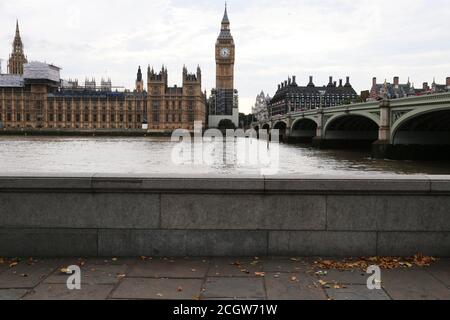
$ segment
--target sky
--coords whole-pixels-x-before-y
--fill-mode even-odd
[[[241,112],[249,113],[257,95],[262,91],[273,96],[279,83],[296,74],[298,84],[306,85],[311,74],[316,85],[326,85],[331,75],[336,81],[349,75],[357,93],[370,88],[374,76],[380,83],[398,76],[405,83],[409,77],[416,87],[421,87],[423,82],[433,82],[443,83],[450,72],[450,0],[277,0],[230,0],[227,5],[236,47],[235,86],[239,91]],[[65,79],[76,78],[83,82],[86,77],[111,78],[113,85],[133,89],[138,65],[146,69],[149,64],[159,70],[164,63],[169,70],[169,85],[180,85],[183,65],[194,73],[198,64],[202,69],[203,89],[209,91],[215,86],[215,45],[224,11],[224,2],[213,0],[38,0],[0,1],[0,59],[6,60],[10,52],[15,30],[15,22],[18,18],[28,60],[52,63],[63,68],[61,76]],[[2,62],[2,70],[6,73],[6,61]]]

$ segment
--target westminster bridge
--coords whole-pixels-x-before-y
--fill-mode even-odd
[[[430,95],[377,101],[355,104],[293,112],[282,115],[274,116],[268,120],[252,124],[256,131],[278,129],[282,141],[291,141],[312,142],[313,146],[324,148],[349,148],[372,145],[373,157],[380,158],[407,159],[428,159],[443,158],[450,159],[450,92]]]

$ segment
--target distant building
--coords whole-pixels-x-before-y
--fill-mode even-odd
[[[434,80],[430,87],[428,82],[424,82],[421,88],[415,88],[408,78],[407,83],[402,84],[399,77],[394,77],[392,84],[386,81],[383,83],[377,83],[377,78],[374,77],[372,81],[372,87],[370,91],[370,95],[368,100],[378,100],[386,97],[390,99],[402,98],[410,96],[414,96],[446,92],[450,91],[450,77],[447,77],[446,84],[437,84]]]
[[[391,99],[401,98],[418,94],[418,92],[408,78],[408,83],[402,84],[401,85],[399,77],[394,77],[393,83],[389,83],[386,81],[383,83],[377,83],[377,78],[374,77],[372,81],[372,87],[370,91],[370,95],[368,100],[378,100],[384,97]]]
[[[195,74],[189,73],[186,67],[183,68],[182,80],[183,82],[181,87],[176,85],[172,87],[168,86],[168,70],[163,66],[160,72],[155,72],[152,68],[148,67],[148,90],[147,94],[148,114],[147,120],[149,129],[159,130],[158,129],[172,130],[180,128],[193,130],[195,121],[201,122],[205,126],[206,114],[206,95],[202,90],[201,85],[202,75],[200,67],[197,67],[197,71]]]
[[[306,110],[316,109],[321,107],[324,108],[336,106],[344,104],[349,104],[358,99],[358,96],[350,83],[350,78],[346,77],[346,82],[344,85],[342,80],[339,81],[339,85],[330,77],[328,85],[320,87],[316,87],[313,81],[313,77],[310,75],[309,82],[306,86],[299,86],[296,82],[296,77],[294,76],[286,81],[278,85],[278,89],[276,93],[269,103],[269,110],[270,116],[285,114],[291,112]]]
[[[168,86],[168,70],[163,66],[159,73],[148,67],[147,91],[144,90],[144,83],[141,67],[138,68],[135,92],[113,90],[111,79],[101,79],[99,85],[95,79],[86,79],[82,86],[77,79],[65,81],[60,78],[60,68],[41,62],[27,62],[23,49],[17,23],[13,49],[8,65],[9,74],[0,74],[0,129],[138,129],[144,128],[156,132],[170,132],[176,129],[193,130],[196,120],[204,125],[206,121],[206,94],[202,92],[200,66],[195,74],[190,73],[183,67],[182,87]]]
[[[366,102],[370,97],[370,91],[368,90],[363,90],[365,91],[361,91],[360,97],[362,102]]]
[[[268,107],[271,99],[269,95],[265,95],[264,91],[261,91],[261,92],[256,98],[255,104],[252,109],[252,113],[254,116],[254,120],[259,121],[265,121],[269,119],[269,111]]]
[[[450,77],[447,77],[446,79],[446,83],[444,84],[437,84],[435,80],[433,80],[433,82],[431,86],[431,93],[440,93],[449,92],[450,90]]]

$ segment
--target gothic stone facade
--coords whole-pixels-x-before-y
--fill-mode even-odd
[[[266,121],[269,119],[269,115],[268,104],[269,104],[271,99],[269,95],[265,95],[264,91],[261,91],[261,92],[256,98],[255,104],[252,109],[252,113],[257,121]]]
[[[236,127],[239,125],[239,111],[238,92],[234,87],[235,44],[230,27],[230,22],[228,14],[226,6],[224,14],[221,24],[221,29],[215,45],[216,73],[216,87],[211,92],[211,96],[209,100],[209,127],[218,127],[222,121],[232,121]]]
[[[102,86],[96,88],[95,81],[86,81],[85,86],[79,86],[78,81],[64,82],[59,78],[59,68],[49,65],[35,62],[27,63],[20,38],[18,26],[9,65],[9,74],[0,75],[0,128],[13,129],[38,129],[140,129],[145,128],[151,131],[172,131],[176,129],[194,130],[194,121],[200,121],[204,126],[206,118],[206,94],[201,91],[201,71],[198,66],[196,74],[190,74],[185,67],[183,71],[183,87],[168,87],[168,70],[163,66],[162,70],[158,73],[149,67],[148,72],[147,92],[145,87],[141,69],[139,68],[136,81],[136,87],[134,91],[117,92],[112,90],[110,81],[106,82],[102,81]]]
[[[23,68],[25,63],[27,63],[27,59],[24,53],[22,40],[20,34],[18,20],[16,26],[16,32],[12,47],[12,52],[10,55],[8,62],[8,73],[11,74],[19,74],[19,75],[23,74]]]
[[[201,90],[201,73],[199,68],[196,75],[188,74],[186,68],[183,73],[183,87],[168,87],[167,82],[168,72],[164,67],[159,75],[149,70],[148,91],[120,92],[115,92],[111,90],[74,87],[66,88],[61,86],[59,82],[53,82],[46,79],[28,79],[24,77],[15,83],[10,75],[3,75],[0,88],[0,124],[2,128],[87,129],[141,129],[143,125],[148,125],[148,131],[172,131],[179,128],[193,130],[195,120],[205,124],[206,110],[206,96]]]

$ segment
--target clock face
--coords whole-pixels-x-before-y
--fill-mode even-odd
[[[220,48],[220,53],[221,57],[226,58],[230,56],[231,52],[229,48],[222,48],[221,50]]]

